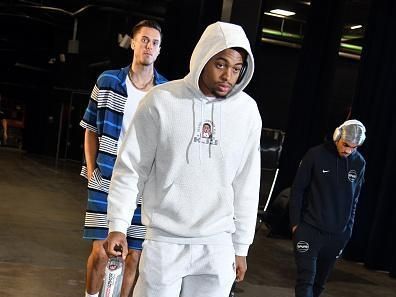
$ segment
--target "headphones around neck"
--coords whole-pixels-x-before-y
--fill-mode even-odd
[[[339,140],[341,138],[342,128],[346,126],[352,125],[354,124],[359,126],[360,127],[361,127],[363,134],[363,139],[362,143],[364,141],[366,136],[365,135],[366,131],[365,127],[360,121],[356,120],[347,120],[349,121],[345,121],[343,124],[336,128],[333,134],[333,141],[335,142]]]
[[[236,82],[236,84],[239,84],[243,79],[246,73],[248,64],[247,61],[247,57],[243,64],[240,71],[238,78]]]

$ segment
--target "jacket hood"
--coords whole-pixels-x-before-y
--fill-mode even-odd
[[[194,90],[196,90],[202,94],[199,88],[199,78],[202,71],[207,62],[216,54],[228,48],[237,47],[245,49],[248,53],[247,60],[247,67],[246,72],[241,82],[235,85],[232,91],[228,94],[227,98],[243,90],[248,84],[253,76],[254,68],[254,61],[249,42],[244,31],[241,26],[223,22],[216,22],[216,23],[209,25],[206,29],[195,47],[190,60],[190,71],[184,79]]]

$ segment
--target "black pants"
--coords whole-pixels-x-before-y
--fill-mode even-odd
[[[294,246],[294,252],[297,269],[297,277],[295,289],[295,297],[318,297],[324,289],[325,284],[329,275],[332,270],[337,259],[341,254],[343,249],[350,238],[351,233],[349,229],[341,234],[334,234],[321,231],[310,225],[302,222],[297,228],[294,234],[293,242]]]

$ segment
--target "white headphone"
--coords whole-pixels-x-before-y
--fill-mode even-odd
[[[365,126],[359,121],[354,119],[352,120],[348,120],[343,123],[343,124],[336,128],[333,134],[333,141],[338,141],[341,137],[342,128],[346,126],[353,125],[357,125],[360,127],[361,127],[363,133],[362,134],[362,143],[363,143],[366,137],[365,132],[366,134],[366,130]]]

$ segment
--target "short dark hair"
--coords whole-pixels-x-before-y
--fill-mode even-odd
[[[246,62],[247,58],[249,54],[248,54],[247,50],[241,47],[232,47],[230,48],[240,53],[243,59],[243,62]]]
[[[142,27],[147,27],[155,29],[160,32],[161,39],[162,41],[162,31],[161,27],[158,22],[157,22],[153,20],[142,20],[133,27],[131,34],[131,38],[135,38],[133,37],[139,32]]]

